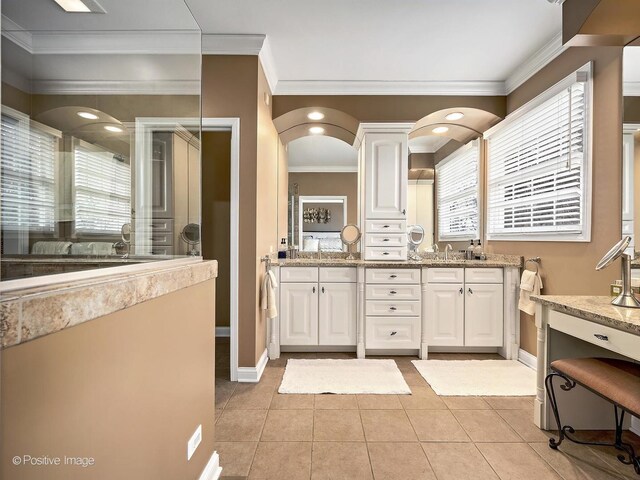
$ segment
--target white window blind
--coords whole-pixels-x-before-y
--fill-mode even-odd
[[[75,232],[81,234],[119,234],[123,224],[130,222],[131,214],[131,177],[130,166],[121,159],[110,152],[101,151],[87,146],[79,145],[74,148],[74,157],[75,163],[74,174],[75,196],[74,202],[75,214]]]
[[[2,192],[1,203],[2,228],[6,230],[23,231],[53,232],[55,227],[55,161],[58,137],[32,126],[27,116],[23,119],[2,113],[1,119],[1,186]]]
[[[488,135],[488,238],[510,238],[520,240],[534,239],[547,240],[588,240],[587,184],[588,160],[586,143],[587,109],[587,83],[574,80],[571,84],[503,127],[499,125]]]
[[[438,237],[439,241],[452,240],[465,240],[479,238],[479,146],[477,141],[463,147],[436,165],[436,183],[438,206]]]

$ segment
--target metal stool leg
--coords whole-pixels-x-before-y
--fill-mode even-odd
[[[545,377],[545,382],[548,398],[553,411],[558,431],[558,440],[551,438],[549,441],[550,448],[557,449],[563,441],[566,436],[567,436],[565,430],[567,430],[571,433],[575,432],[573,428],[569,426],[563,426],[560,420],[553,382],[553,378],[557,376],[563,379],[566,382],[561,386],[561,390],[568,391],[576,386],[575,382],[561,374],[556,372],[551,372]]]

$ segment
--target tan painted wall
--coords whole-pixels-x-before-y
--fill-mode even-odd
[[[300,196],[330,195],[343,196],[347,196],[347,223],[357,223],[358,213],[357,191],[358,189],[358,173],[352,173],[324,172],[310,173],[292,172],[288,174],[288,180],[289,186],[297,182]],[[287,209],[286,203],[283,209]]]
[[[279,175],[278,170],[279,157],[278,152],[280,140],[272,121],[271,110],[271,92],[261,65],[259,63],[258,74],[258,139],[257,162],[257,207],[256,220],[257,224],[256,277],[255,293],[256,297],[256,317],[255,363],[259,360],[266,347],[266,322],[263,311],[259,307],[259,292],[265,269],[264,263],[260,262],[260,257],[278,250],[278,201],[279,197],[278,180]]]
[[[598,260],[620,237],[621,228],[622,140],[622,49],[615,47],[584,48],[570,48],[507,97],[508,112],[513,111],[592,59],[594,68],[592,211],[592,235],[590,243],[542,242],[519,242],[497,241],[487,242],[487,250],[498,253],[541,257],[544,280],[544,294],[567,294],[608,295],[608,285],[621,275],[619,269],[615,266],[597,273],[594,268]],[[521,344],[529,353],[534,353],[535,337],[531,318],[523,317],[521,323]]]
[[[240,233],[239,246],[240,252],[238,278],[241,297],[238,308],[239,318],[239,366],[250,367],[256,365],[256,348],[257,272],[257,232],[256,227],[257,205],[257,152],[258,122],[257,104],[258,100],[258,56],[250,56],[204,55],[202,61],[202,107],[203,117],[240,117],[240,183],[239,187],[240,205],[239,213]]]
[[[217,293],[216,304],[216,326],[230,326],[230,177],[231,155],[231,132],[217,132],[209,131],[202,133],[202,176],[203,180],[202,189],[202,251],[204,259],[216,259],[218,263],[218,276],[216,284]]]
[[[2,430],[1,435],[2,461],[0,477],[6,480],[73,480],[156,479],[160,480],[197,479],[214,451],[214,321],[215,283],[211,280],[115,313],[2,351]],[[22,455],[43,456],[82,456],[95,458],[95,465],[90,467],[57,467],[13,466],[11,458]],[[186,448],[188,440],[199,424],[203,426],[203,440],[191,460],[187,463]]]
[[[624,97],[624,123],[640,123],[640,97],[636,96],[632,97],[626,96],[628,97]]]

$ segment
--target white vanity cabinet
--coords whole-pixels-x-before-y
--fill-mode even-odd
[[[426,338],[429,346],[448,347],[500,347],[504,345],[504,299],[503,268],[432,268],[427,270],[426,307]]]
[[[352,267],[281,267],[280,272],[280,313],[279,318],[280,346],[356,346],[357,296],[356,269]]]

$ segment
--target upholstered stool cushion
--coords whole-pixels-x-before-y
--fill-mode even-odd
[[[557,360],[551,363],[551,368],[557,372],[561,373],[583,386],[604,397],[636,416],[640,415],[640,365],[629,361],[605,358],[574,358]]]

